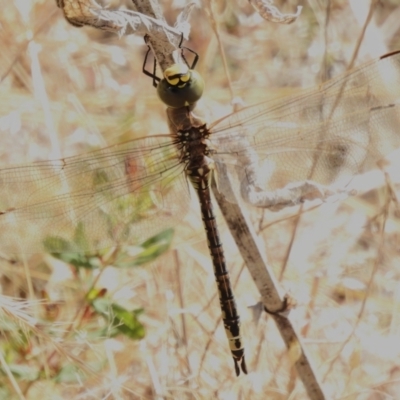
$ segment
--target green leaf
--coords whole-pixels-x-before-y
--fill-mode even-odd
[[[140,245],[142,246],[140,247],[147,248],[156,245],[161,245],[159,244],[165,243],[169,245],[171,242],[173,237],[174,231],[171,227],[158,234],[148,239]]]
[[[74,234],[73,241],[80,250],[84,253],[88,252],[89,248],[89,243],[87,239],[83,223],[79,222],[76,227],[75,230]]]
[[[100,267],[101,263],[98,257],[90,255],[87,255],[89,246],[87,238],[84,230],[84,226],[82,223],[78,223],[75,230],[73,240],[72,242],[68,241],[61,237],[55,236],[49,236],[44,239],[43,243],[44,249],[52,255],[52,256],[65,262],[71,264],[77,268],[96,269]]]
[[[172,229],[168,229],[160,233],[147,240],[140,246],[143,250],[135,259],[135,265],[141,265],[152,261],[168,250],[173,238],[174,230]]]
[[[143,309],[139,309],[131,311],[129,311],[122,307],[116,304],[112,304],[112,310],[114,314],[114,319],[113,324],[117,330],[126,336],[132,339],[142,339],[145,335],[145,330],[143,325],[138,321],[138,316],[143,313]]]
[[[138,321],[138,316],[143,313],[143,309],[139,309],[131,311],[127,310],[121,306],[111,302],[109,299],[103,298],[95,298],[92,303],[94,309],[106,319],[111,328],[109,333],[112,337],[120,333],[132,339],[138,340],[143,338],[145,335],[145,330],[143,325]]]
[[[143,249],[133,257],[125,254],[119,256],[116,261],[115,264],[116,267],[136,267],[153,261],[162,254],[169,249],[174,235],[174,229],[168,229],[152,237],[141,244],[141,245],[137,247]]]
[[[68,241],[61,237],[55,236],[46,237],[43,243],[45,249],[54,257],[72,265],[77,268],[96,269],[101,267],[101,262],[98,256],[87,255],[89,246],[83,224],[79,223],[76,227],[74,234],[73,241]],[[170,248],[174,233],[174,229],[168,229],[148,239],[136,248],[140,250],[133,257],[128,254],[119,254],[115,264],[118,267],[126,267],[139,266],[153,261]]]
[[[70,253],[76,251],[76,250],[72,244],[68,241],[60,237],[56,236],[47,236],[43,241],[43,245],[46,251],[52,254],[55,253],[63,253],[68,252]]]
[[[71,242],[59,236],[49,236],[44,239],[43,243],[44,249],[55,257],[76,267],[81,267],[91,269],[99,267],[99,263],[96,257],[86,255],[89,251],[89,242],[85,233],[84,224],[80,222],[76,226],[72,240]]]
[[[61,253],[55,253],[51,252],[52,256],[63,261],[72,265],[78,269],[79,268],[92,269],[96,269],[100,267],[101,263],[98,257],[88,256],[84,254],[78,252],[74,253],[65,252]]]

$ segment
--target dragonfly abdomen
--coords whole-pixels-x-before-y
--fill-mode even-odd
[[[209,151],[207,144],[207,140],[209,133],[205,127],[196,128],[194,127],[185,132],[180,132],[178,136],[181,140],[181,145],[182,157],[186,162],[186,173],[196,192],[199,198],[202,218],[206,233],[208,246],[211,255],[222,313],[222,317],[225,331],[228,339],[231,352],[234,362],[236,375],[239,375],[241,370],[247,374],[247,369],[245,361],[244,349],[241,334],[240,321],[227,268],[223,249],[219,234],[213,209],[210,191],[210,186],[214,169],[214,161],[208,157]]]
[[[213,168],[208,168],[202,167],[201,170],[202,175],[191,174],[190,178],[196,190],[200,203],[202,218],[206,233],[207,241],[213,264],[220,302],[224,327],[229,343],[235,366],[236,375],[240,375],[240,368],[245,374],[247,372],[240,328],[240,321],[226,264],[223,248],[220,239],[215,217],[211,201],[210,190],[210,185]],[[196,175],[195,184],[193,179]]]

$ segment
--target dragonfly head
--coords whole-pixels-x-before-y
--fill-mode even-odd
[[[189,69],[186,64],[175,64],[165,70],[164,77],[159,83],[157,87],[157,91],[160,98],[168,107],[177,108],[194,105],[201,97],[204,89],[204,82],[201,76],[197,71]]]

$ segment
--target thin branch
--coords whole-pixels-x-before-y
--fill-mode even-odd
[[[132,0],[138,11],[126,10],[119,10],[107,9],[98,4],[95,0],[56,0],[56,4],[63,11],[65,19],[70,23],[76,27],[89,26],[98,29],[115,33],[121,36],[135,34],[142,36],[149,35],[149,44],[153,51],[161,68],[165,70],[169,66],[174,63],[172,56],[173,51],[177,48],[182,36],[186,39],[188,39],[190,28],[188,21],[189,16],[195,5],[194,3],[190,3],[186,6],[178,17],[174,28],[170,26],[165,22],[155,0],[144,1]]]

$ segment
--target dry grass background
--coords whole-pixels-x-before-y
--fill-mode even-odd
[[[257,316],[248,307],[258,301],[257,292],[226,229],[221,229],[243,324],[249,376],[236,379],[221,322],[211,263],[201,232],[200,219],[190,215],[176,230],[176,250],[172,249],[148,266],[128,269],[110,265],[98,271],[78,271],[48,255],[22,256],[12,262],[8,254],[0,259],[1,286],[0,399],[185,399],[307,399],[306,394],[271,318]],[[400,397],[400,290],[400,228],[398,208],[385,186],[340,203],[321,205],[302,214],[291,248],[297,208],[276,213],[252,211],[254,223],[260,228],[267,255],[282,283],[299,302],[294,316],[329,399],[395,399]],[[0,166],[72,155],[140,136],[167,132],[163,106],[158,100],[149,79],[140,72],[146,48],[141,37],[122,37],[88,28],[76,28],[68,24],[52,0],[10,1],[1,0],[0,35],[0,97]],[[378,2],[364,37],[361,29],[369,6],[367,0],[298,1],[305,7],[298,21],[286,27],[259,20],[245,1],[217,2],[216,13],[234,92],[249,104],[318,83],[345,70],[359,40],[363,39],[355,64],[399,48],[400,8],[398,0]],[[209,17],[203,7],[193,12],[189,47],[201,54],[198,69],[206,80],[205,106],[218,115],[229,112],[231,96],[218,45],[210,27]],[[86,294],[95,280],[97,288],[108,288],[108,295],[128,309],[143,307],[145,312],[141,319],[146,328],[146,337],[138,342],[122,336],[107,339],[93,334],[103,321],[99,318],[82,316]],[[183,2],[161,1],[166,19],[173,24]],[[297,1],[274,2],[288,12],[294,12]],[[15,333],[5,329],[10,322],[20,327]]]

